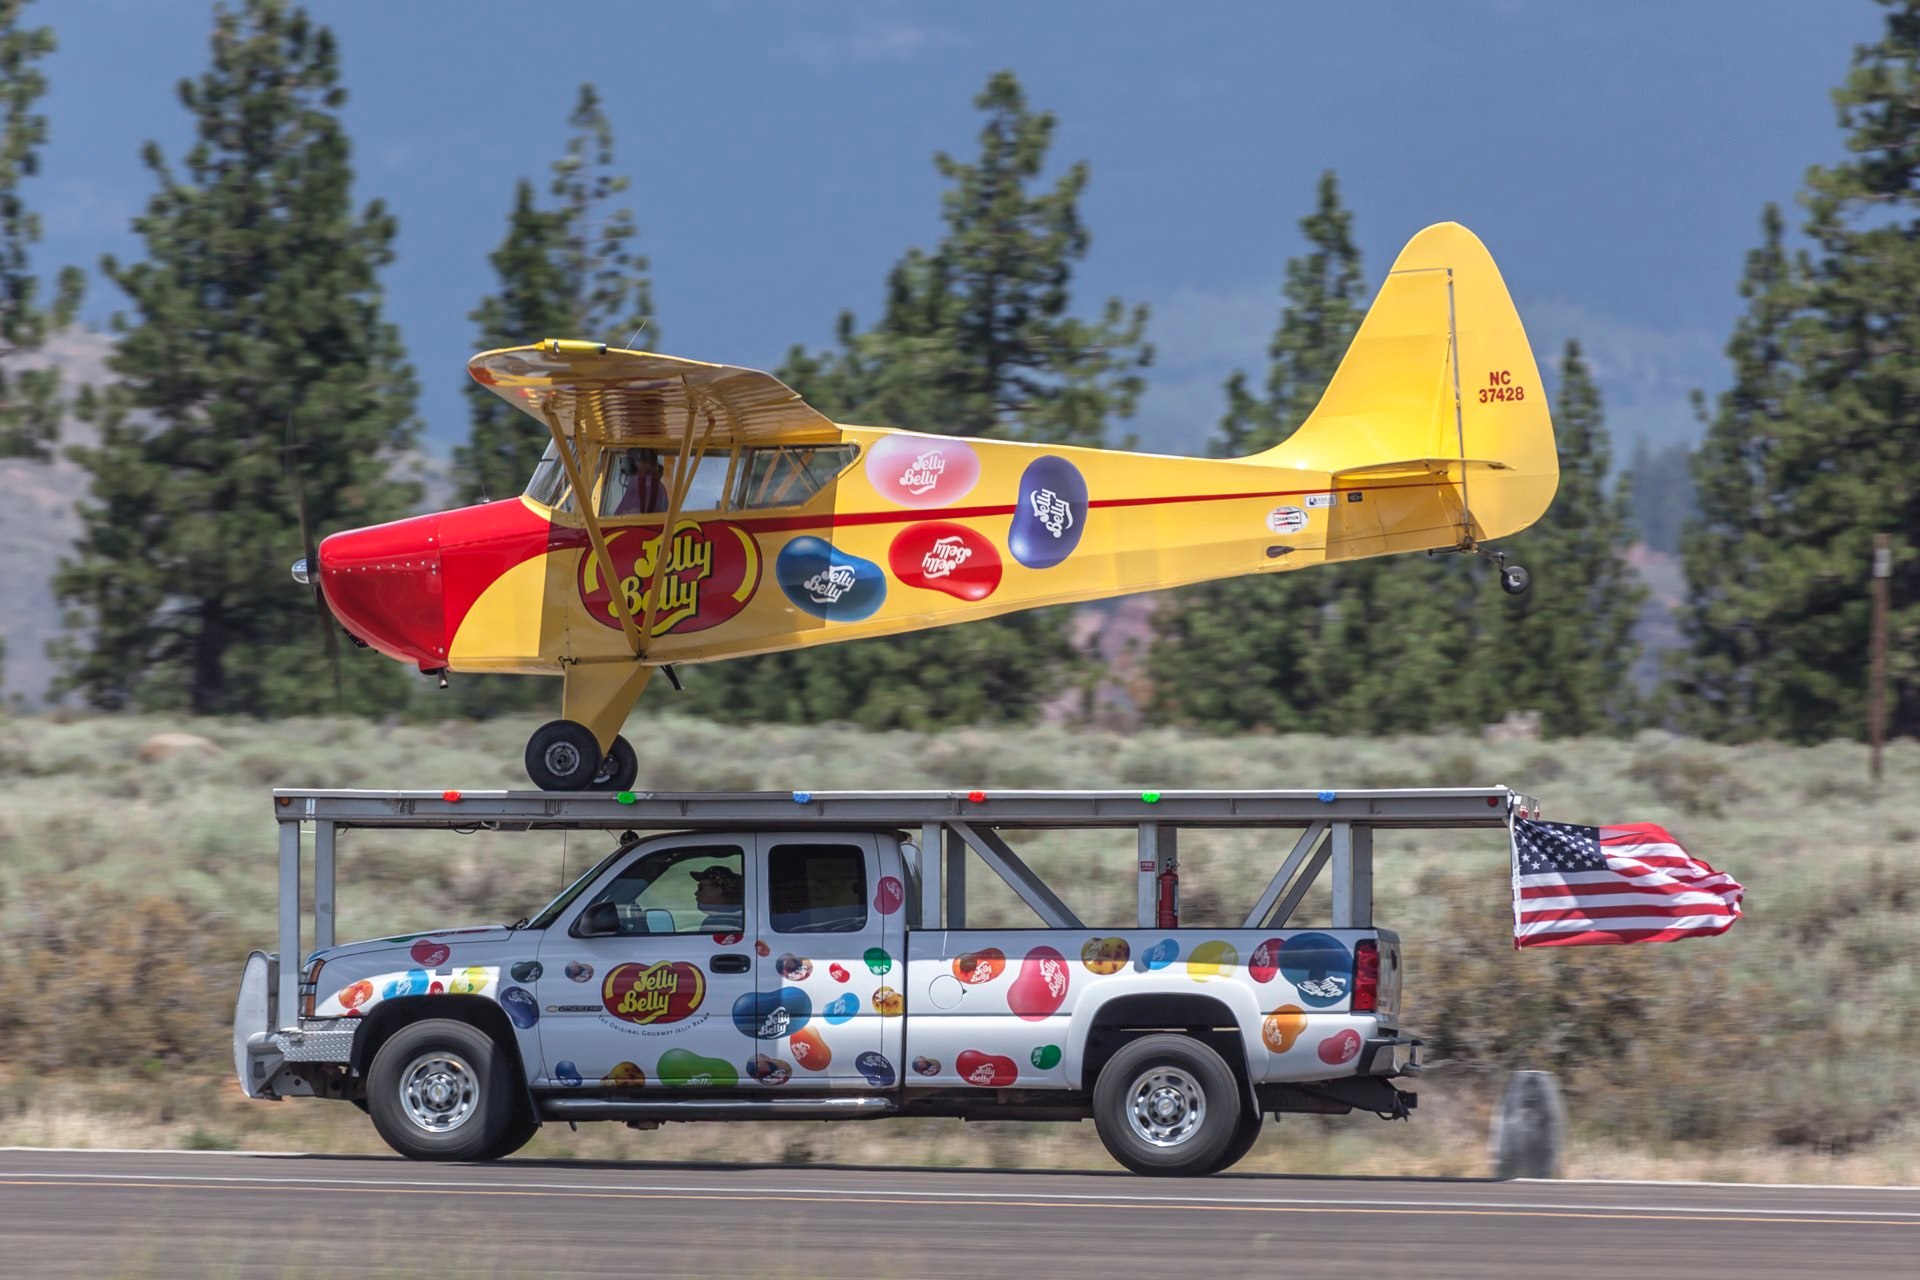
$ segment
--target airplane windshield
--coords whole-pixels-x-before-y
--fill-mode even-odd
[[[550,440],[524,491],[525,496],[544,506],[562,508],[570,508],[570,493],[565,469],[559,458],[556,445]]]

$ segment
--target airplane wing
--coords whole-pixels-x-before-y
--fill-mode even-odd
[[[468,362],[471,377],[540,423],[585,447],[612,446],[678,450],[690,433],[700,436],[705,447],[834,442],[840,429],[778,379],[762,371],[576,341],[550,339],[537,344],[480,353]]]

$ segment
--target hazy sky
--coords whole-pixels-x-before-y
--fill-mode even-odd
[[[1236,365],[1263,372],[1282,272],[1322,168],[1337,169],[1356,217],[1371,284],[1421,225],[1453,218],[1478,231],[1501,266],[1544,366],[1570,334],[1590,347],[1618,441],[1691,434],[1686,389],[1724,383],[1722,349],[1740,303],[1734,288],[1765,200],[1791,201],[1805,166],[1841,154],[1829,92],[1883,19],[1870,0],[1461,0],[1455,3],[906,3],[510,4],[487,0],[336,0],[309,5],[341,38],[360,199],[383,198],[399,216],[398,262],[384,275],[389,315],[401,326],[423,387],[420,409],[431,438],[444,446],[464,435],[463,365],[516,178],[547,175],[580,81],[594,81],[609,104],[652,272],[664,351],[771,368],[793,341],[824,345],[842,307],[870,318],[891,263],[939,235],[936,149],[971,157],[978,120],[970,101],[994,69],[1015,69],[1034,104],[1058,113],[1056,161],[1087,160],[1093,177],[1082,211],[1094,243],[1074,285],[1085,309],[1112,295],[1149,303],[1159,360],[1136,430],[1148,447],[1198,452],[1221,414],[1220,383]],[[47,223],[36,267],[142,253],[127,224],[154,190],[137,152],[149,137],[177,158],[191,130],[172,86],[205,68],[210,5],[199,0],[39,0],[27,17],[57,28],[43,176],[26,192]],[[100,324],[123,299],[94,275],[83,316]]]

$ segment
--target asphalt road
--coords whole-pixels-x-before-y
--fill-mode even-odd
[[[70,1152],[0,1149],[0,1276],[721,1276],[771,1280],[873,1276],[960,1277],[971,1280],[1065,1276],[1492,1277],[1920,1276],[1920,1188],[1745,1187],[1707,1184],[1358,1179],[1225,1175],[1197,1181],[1154,1181],[1124,1175],[514,1160],[491,1166],[427,1166],[386,1159],[260,1154]]]

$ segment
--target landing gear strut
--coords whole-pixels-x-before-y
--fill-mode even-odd
[[[1509,595],[1518,596],[1528,592],[1530,585],[1530,574],[1525,568],[1517,564],[1509,565],[1504,552],[1486,548],[1467,538],[1457,547],[1427,552],[1431,556],[1452,553],[1478,555],[1499,569],[1501,588]]]
[[[555,791],[628,790],[637,778],[638,766],[637,754],[626,738],[617,735],[608,753],[603,757],[592,732],[573,720],[554,720],[540,727],[529,739],[524,760],[529,777],[539,789]]]

